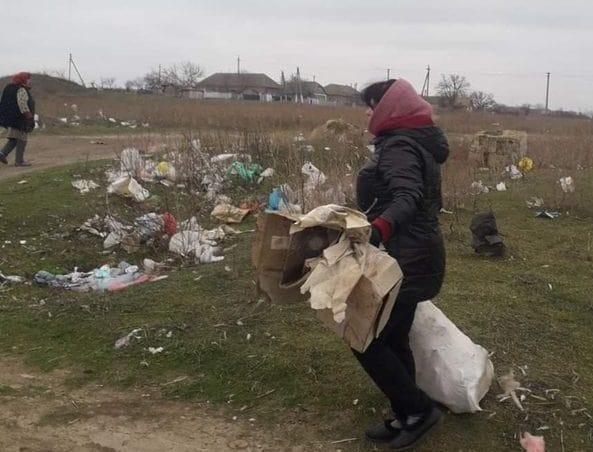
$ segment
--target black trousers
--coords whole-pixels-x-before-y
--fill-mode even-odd
[[[353,350],[354,354],[364,369],[379,388],[387,397],[396,416],[403,420],[409,415],[425,413],[432,405],[433,401],[415,384],[415,370],[414,359],[409,344],[409,334],[414,318],[417,302],[410,299],[408,290],[402,287],[396,301],[390,318],[380,336],[373,341],[363,354]]]

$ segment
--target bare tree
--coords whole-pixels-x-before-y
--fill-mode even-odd
[[[115,81],[116,81],[114,77],[107,77],[103,78],[104,77],[100,78],[100,87],[103,89],[113,89],[115,86]]]
[[[457,103],[460,97],[466,96],[470,87],[469,83],[464,76],[462,76],[455,74],[451,74],[447,75],[442,75],[441,79],[437,86],[437,93],[443,98],[448,106],[454,107]]]
[[[496,103],[492,94],[481,91],[474,91],[469,95],[470,108],[475,111],[487,110],[493,108],[496,104]]]
[[[135,79],[126,81],[125,85],[125,89],[129,91],[136,90],[140,90],[145,88],[145,81],[143,77],[140,77]]]
[[[192,62],[186,61],[163,68],[159,70],[153,69],[144,76],[144,82],[147,89],[157,90],[161,91],[167,86],[172,86],[176,88],[190,88],[195,87],[199,80],[203,75],[204,71],[200,66]]]

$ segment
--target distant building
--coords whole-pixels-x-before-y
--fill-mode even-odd
[[[347,85],[334,84],[330,84],[323,87],[326,93],[328,98],[328,102],[336,104],[345,105],[358,105],[362,104],[359,91],[352,87]]]
[[[324,104],[328,102],[328,96],[322,85],[313,81],[293,80],[286,83],[284,87],[282,96],[283,100],[290,101],[297,103],[314,104]]]
[[[196,84],[195,88],[188,89],[184,90],[184,96],[195,99],[224,99],[251,100],[267,102],[274,100],[279,100],[282,93],[282,87],[268,76],[262,73],[215,73]]]

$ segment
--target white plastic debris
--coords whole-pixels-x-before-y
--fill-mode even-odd
[[[168,246],[170,251],[183,256],[194,256],[198,262],[203,264],[207,263],[218,262],[224,260],[224,256],[218,256],[216,255],[219,250],[216,246],[216,243],[208,239],[206,234],[196,231],[186,231],[188,230],[179,232],[172,236]]]
[[[501,182],[496,185],[496,190],[499,191],[506,191],[507,189],[506,184],[503,182]]]
[[[80,191],[81,195],[89,192],[99,187],[99,185],[93,181],[92,180],[88,180],[80,179],[81,180],[76,180],[71,183],[72,186]]]
[[[575,187],[573,179],[571,176],[566,176],[568,177],[563,177],[559,179],[560,186],[564,193],[572,193],[575,191]]]
[[[124,176],[117,179],[110,184],[107,189],[107,193],[115,193],[126,197],[130,197],[139,202],[145,201],[150,195],[149,191],[145,189],[131,176]]]
[[[477,194],[484,194],[489,193],[489,188],[483,184],[481,180],[472,182],[470,187],[472,191],[472,193]]]
[[[305,162],[301,169],[303,175],[307,176],[307,180],[305,182],[305,190],[313,190],[319,186],[325,183],[326,179],[327,179],[324,173],[322,172],[310,162]]]
[[[494,374],[493,365],[486,350],[473,342],[463,333],[429,300],[418,304],[413,324],[410,333],[410,345],[415,359],[417,384],[433,399],[443,404],[456,413],[476,412],[481,410],[479,403],[489,390]]]
[[[527,201],[526,202],[527,207],[530,208],[539,208],[543,207],[544,203],[544,201],[542,198],[536,197],[531,197],[531,199]]]
[[[516,165],[510,165],[505,168],[505,173],[509,176],[511,180],[517,180],[522,178],[523,177],[523,173],[518,169]]]
[[[115,349],[120,349],[129,346],[130,342],[133,338],[137,339],[141,339],[142,337],[139,333],[143,330],[139,328],[137,328],[133,330],[128,334],[116,340],[115,345]]]
[[[135,148],[126,148],[121,152],[120,159],[120,171],[131,175],[138,176],[144,167],[144,161],[140,154],[139,150]]]
[[[18,284],[23,283],[27,280],[25,278],[21,276],[9,275],[4,275],[1,271],[0,274],[0,284],[2,284],[6,282],[9,283]]]
[[[154,355],[160,353],[164,351],[164,348],[162,347],[148,347],[148,351],[152,354]]]

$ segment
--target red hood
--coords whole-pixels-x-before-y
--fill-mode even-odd
[[[431,105],[419,96],[411,84],[402,78],[394,82],[383,96],[374,110],[369,122],[368,130],[376,136],[388,130],[400,128],[415,128],[433,125]]]
[[[28,72],[19,72],[13,76],[11,80],[11,84],[18,85],[27,85],[31,77],[30,73]]]

